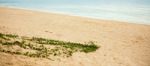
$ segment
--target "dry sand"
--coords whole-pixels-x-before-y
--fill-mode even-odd
[[[0,52],[0,66],[150,66],[150,25],[147,25],[133,24],[121,22],[104,20],[99,20],[80,17],[57,14],[49,13],[44,13],[36,11],[25,10],[19,9],[5,8],[0,7],[0,33],[11,33],[21,35],[30,36],[34,36],[43,37],[61,40],[67,41],[80,42],[82,43],[88,41],[94,41],[98,42],[96,44],[102,47],[97,50],[97,51],[90,53],[87,54],[83,53],[74,53],[72,57],[67,58],[55,61],[53,61],[46,59],[31,58],[29,57],[17,55],[13,55]]]

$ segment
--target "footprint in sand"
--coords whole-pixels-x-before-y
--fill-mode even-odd
[[[52,33],[54,32],[47,31],[47,30],[44,32],[48,33]]]
[[[44,30],[44,32],[52,34],[53,33],[54,35],[54,33],[46,30],[45,32]],[[56,36],[61,37],[63,35],[59,34],[55,34]]]

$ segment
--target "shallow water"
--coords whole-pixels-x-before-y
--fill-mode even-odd
[[[125,21],[133,23],[145,24],[149,24],[150,26],[150,0],[10,0],[0,0],[0,6],[13,7],[25,8],[30,9],[43,11],[47,11],[59,13],[63,13],[73,15],[89,17],[93,18],[104,19],[112,20]]]

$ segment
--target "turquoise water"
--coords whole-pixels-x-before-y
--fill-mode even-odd
[[[134,23],[145,24],[149,24],[150,26],[150,0],[0,0],[0,6],[8,7],[12,7],[23,8],[36,10],[52,12],[57,13],[69,14],[72,15],[81,16],[93,18],[100,19],[104,19],[113,20],[124,21]]]

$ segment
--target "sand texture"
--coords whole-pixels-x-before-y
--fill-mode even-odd
[[[101,46],[97,51],[89,53],[81,53],[83,52],[74,53],[73,56],[59,60],[53,61],[46,59],[36,58],[32,58],[20,55],[13,55],[1,52],[0,53],[0,66],[150,66],[150,25],[146,25],[127,23],[115,21],[107,20],[103,20],[93,19],[81,17],[64,15],[60,14],[46,13],[42,12],[34,11],[19,9],[7,8],[1,7],[0,10],[0,33],[6,33],[17,34],[23,36],[34,36],[48,38],[66,41],[78,42],[83,43],[89,41],[95,41],[98,46]]]

